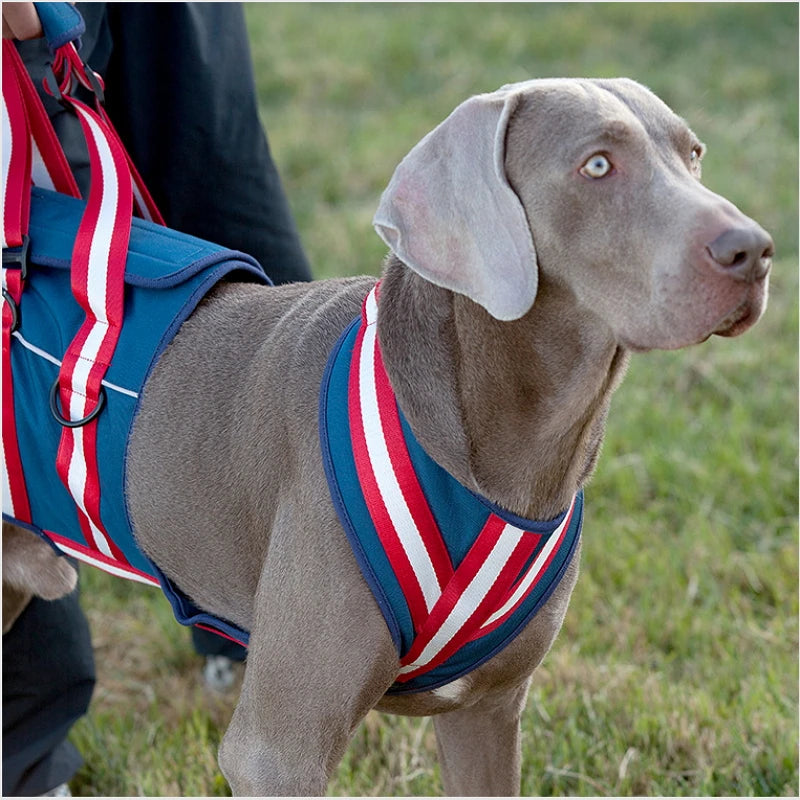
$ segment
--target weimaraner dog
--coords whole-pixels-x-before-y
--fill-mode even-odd
[[[622,380],[630,352],[686,347],[715,335],[737,336],[755,323],[765,308],[773,244],[765,230],[699,181],[703,146],[686,124],[650,91],[631,80],[546,79],[515,84],[465,101],[402,160],[381,200],[374,224],[389,248],[379,292],[378,342],[399,407],[427,454],[470,490],[522,518],[548,520],[563,512],[594,469],[612,393]],[[246,795],[321,795],[360,720],[373,708],[404,715],[433,715],[446,792],[459,795],[513,795],[520,787],[520,718],[533,672],[558,634],[578,572],[578,551],[540,611],[509,645],[463,677],[428,692],[386,695],[400,671],[397,649],[329,497],[318,432],[318,394],[329,353],[376,281],[365,277],[268,288],[234,283],[220,286],[201,304],[163,355],[146,386],[130,444],[127,493],[135,532],[144,551],[199,605],[252,632],[241,697],[220,750],[220,764],[235,793]]]

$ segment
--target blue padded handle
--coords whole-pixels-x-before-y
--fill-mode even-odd
[[[52,52],[71,41],[76,41],[85,31],[85,24],[81,15],[72,4],[65,2],[35,2],[34,6],[40,19],[45,37]]]

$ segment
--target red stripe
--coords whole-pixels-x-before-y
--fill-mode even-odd
[[[3,450],[14,515],[18,519],[24,522],[31,522],[31,514],[18,443],[16,428],[15,406],[11,365],[10,341],[11,313],[8,305],[4,302],[2,314],[2,420]],[[19,273],[9,272],[6,283],[15,283],[19,281]],[[11,286],[8,290],[13,293]]]
[[[412,662],[418,657],[448,617],[464,591],[495,545],[505,525],[497,516],[491,515],[478,537],[448,583],[415,640],[411,648],[401,662],[404,666]]]
[[[574,500],[569,513],[563,525],[558,539],[551,552],[528,589],[508,611],[496,620],[492,624],[478,630],[472,639],[479,638],[489,633],[507,621],[517,610],[539,583],[541,579],[546,573],[555,556],[558,552],[569,528],[574,510]],[[503,599],[497,604],[496,608],[501,608],[508,599],[525,576],[516,582]]]
[[[216,634],[243,647],[247,647],[246,643],[214,627],[200,623],[195,623],[194,627]]]
[[[36,142],[56,191],[75,197],[81,197],[78,188],[61,146],[39,96],[16,49],[12,46],[9,50],[9,65],[16,74],[24,103],[28,122],[31,128],[31,132]]]
[[[6,104],[11,132],[11,143],[3,142],[4,147],[11,146],[11,152],[7,184],[4,188],[4,232],[6,243],[11,247],[21,245],[23,235],[28,231],[30,199],[30,181],[32,157],[29,130],[20,88],[14,67],[16,50],[11,40],[3,39],[3,65],[2,84],[3,98]]]
[[[159,581],[152,576],[128,564],[122,564],[90,547],[76,542],[62,535],[46,530],[46,534],[59,548],[71,550],[76,552],[76,557],[99,562],[98,567],[102,569],[103,565],[135,575],[156,587],[160,586]]]
[[[473,634],[498,606],[499,599],[506,594],[509,584],[515,580],[531,553],[531,544],[525,533],[477,607],[447,644],[428,662],[416,670],[398,676],[398,682],[405,682],[434,669],[449,658],[470,640]],[[401,663],[405,665],[413,663],[447,618],[458,600],[484,563],[507,524],[492,514],[478,539],[458,569],[454,578],[448,586],[440,601],[431,613],[430,625],[421,634]]]
[[[106,373],[119,337],[124,311],[124,272],[131,224],[132,198],[126,160],[120,144],[105,130],[105,125],[85,104],[69,99],[76,108],[87,143],[93,180],[85,212],[76,236],[72,262],[72,291],[86,314],[86,318],[65,353],[59,377],[63,413],[68,415],[76,365],[86,356],[83,349],[91,332],[95,330],[98,322],[92,303],[97,304],[97,297],[90,297],[90,292],[98,292],[104,302],[104,313],[108,321],[98,348],[88,373],[84,410],[84,416],[92,411],[99,400],[102,379]],[[78,453],[74,445],[76,436],[83,436],[86,478],[83,496],[75,499],[84,504],[88,518],[77,508],[78,516],[87,541],[98,547],[90,522],[100,530],[115,558],[127,564],[123,554],[107,534],[100,517],[100,501],[101,489],[96,450],[96,420],[81,428],[80,433],[73,429],[65,428],[62,434],[57,457],[57,466],[60,477],[69,490],[69,467]],[[90,115],[108,144],[118,185],[118,193],[114,200],[115,216],[111,236],[104,286],[89,286],[90,266],[89,257],[103,205],[109,202],[107,193],[112,190],[107,181],[93,131],[83,114]]]
[[[401,424],[397,402],[384,366],[380,349],[376,336],[375,357],[375,378],[379,411],[385,440],[395,474],[406,504],[413,518],[434,568],[440,586],[445,586],[455,572],[440,530],[417,478],[407,447]]]
[[[359,365],[366,323],[363,319],[354,347],[350,368],[348,408],[354,460],[367,507],[380,540],[405,597],[415,630],[419,630],[429,615],[423,592],[409,559],[393,525],[373,473],[366,442],[362,419],[359,386]]]

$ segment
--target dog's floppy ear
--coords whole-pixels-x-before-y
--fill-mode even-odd
[[[531,234],[522,204],[506,178],[504,165],[506,128],[521,94],[514,89],[474,96],[456,108],[448,118],[422,139],[399,164],[382,198],[373,223],[380,236],[402,261],[432,283],[470,297],[498,320],[514,320],[524,315],[535,301],[538,279],[536,258]]]

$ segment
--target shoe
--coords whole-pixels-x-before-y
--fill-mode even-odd
[[[67,783],[63,783],[45,793],[39,796],[46,797],[72,797],[70,789]]]
[[[227,693],[234,685],[236,678],[234,666],[234,661],[222,655],[210,655],[206,657],[203,672],[204,679],[207,687],[219,693]]]

